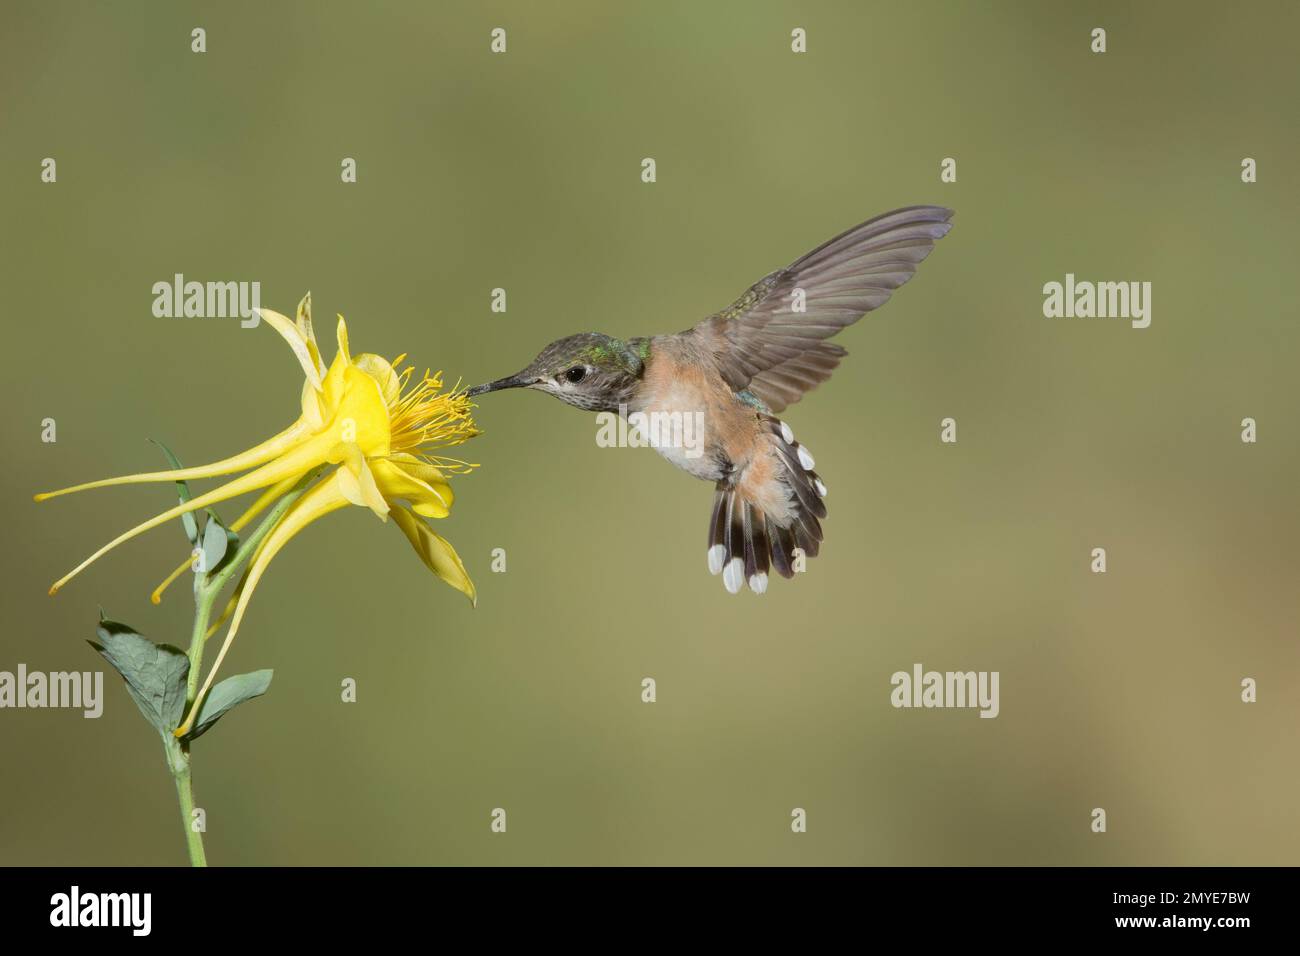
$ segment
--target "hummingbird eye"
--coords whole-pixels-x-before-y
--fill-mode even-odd
[[[575,366],[568,369],[564,374],[565,379],[569,382],[575,384],[579,383],[585,378],[587,369],[583,366]]]

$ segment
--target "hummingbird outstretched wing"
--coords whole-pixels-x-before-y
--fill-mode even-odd
[[[889,300],[894,290],[909,280],[940,238],[950,230],[953,210],[936,206],[910,206],[880,215],[836,236],[791,264],[764,277],[729,307],[708,317],[686,333],[698,337],[702,346],[713,353],[725,381],[736,391],[747,389],[777,413],[829,378],[847,350],[826,340]]]

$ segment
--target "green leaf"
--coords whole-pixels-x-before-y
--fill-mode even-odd
[[[99,643],[88,641],[125,680],[128,691],[145,718],[164,736],[170,735],[180,723],[185,707],[189,662],[185,653],[174,646],[154,643],[124,624],[102,619],[97,628]]]
[[[188,512],[181,516],[184,530],[192,546],[198,544],[199,532],[197,521],[193,512]],[[149,439],[161,449],[172,468],[178,470],[183,467],[180,462],[167,446],[163,442],[153,439]],[[179,499],[182,504],[189,502],[192,496],[187,481],[180,480],[176,482],[179,492]]]
[[[219,522],[210,518],[205,525],[202,541],[202,558],[201,569],[206,571],[215,570],[225,555],[228,544],[228,539],[224,529]]]
[[[227,557],[233,557],[238,548],[239,536],[225,527],[214,513],[209,512],[209,517],[204,527],[201,546],[202,553],[201,570],[208,572],[215,572]]]
[[[254,672],[233,676],[224,680],[211,689],[201,705],[198,718],[186,739],[193,740],[200,736],[228,711],[242,702],[261,696],[268,690],[273,674],[273,670],[265,669]]]

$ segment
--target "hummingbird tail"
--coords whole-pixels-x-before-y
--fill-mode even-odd
[[[823,500],[827,488],[813,469],[814,461],[807,449],[795,441],[789,426],[772,417],[766,421],[772,453],[761,459],[766,467],[747,469],[743,476],[718,481],[709,531],[708,563],[710,574],[722,574],[724,586],[733,594],[746,585],[755,593],[766,592],[769,568],[787,578],[804,569],[803,561],[818,554],[823,534],[819,520],[828,514]]]

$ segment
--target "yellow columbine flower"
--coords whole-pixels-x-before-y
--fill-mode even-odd
[[[301,397],[302,415],[292,426],[246,452],[208,465],[101,480],[35,496],[37,501],[81,490],[122,484],[187,480],[248,472],[224,485],[170,509],[128,531],[98,550],[50,588],[52,595],[80,571],[117,545],[182,515],[249,492],[263,492],[232,526],[237,531],[316,467],[334,465],[289,508],[254,551],[241,583],[222,617],[232,616],[225,642],[196,700],[204,696],[238,629],[248,603],[267,566],[288,541],[311,522],[350,504],[368,507],[383,521],[390,516],[432,572],[476,602],[475,588],[454,548],[422,519],[446,517],[454,498],[445,474],[466,472],[473,465],[429,454],[435,448],[456,445],[477,434],[470,413],[470,401],[459,388],[444,394],[440,376],[427,373],[412,386],[412,368],[396,371],[404,356],[391,363],[374,354],[350,355],[344,317],[338,316],[336,357],[326,370],[312,328],[310,292],[299,305],[295,322],[272,310],[260,309],[260,316],[290,344],[306,375]],[[165,585],[176,578],[176,572],[154,594],[155,603]],[[189,732],[189,720],[176,734]]]

